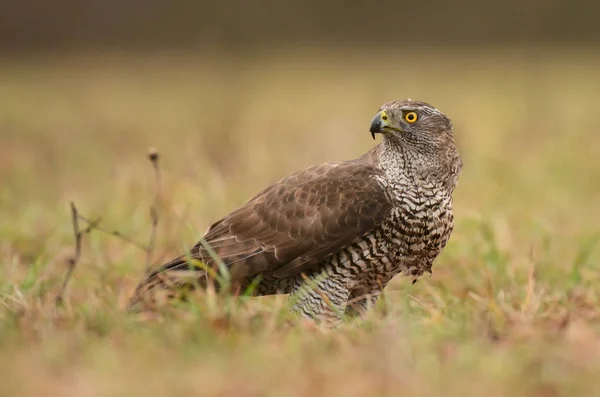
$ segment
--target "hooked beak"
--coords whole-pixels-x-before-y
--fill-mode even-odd
[[[379,111],[376,116],[372,119],[369,130],[374,140],[375,138],[375,134],[378,133],[382,133],[384,130],[384,128],[389,126],[388,123],[389,118],[386,113],[385,111]]]

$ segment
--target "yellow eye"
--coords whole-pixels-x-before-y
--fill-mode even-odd
[[[417,112],[411,111],[404,114],[404,118],[407,122],[412,123],[416,122],[418,118]]]

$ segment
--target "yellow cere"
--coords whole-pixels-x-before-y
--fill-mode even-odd
[[[388,120],[388,117],[386,112],[381,110],[380,115],[381,120],[386,121]]]

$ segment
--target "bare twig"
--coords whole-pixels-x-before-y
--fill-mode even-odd
[[[116,230],[109,230],[100,226],[101,217],[97,218],[93,220],[82,215],[77,209],[73,202],[70,203],[74,235],[75,237],[75,251],[73,256],[68,259],[68,268],[61,288],[55,299],[56,305],[61,305],[64,301],[64,295],[71,278],[74,270],[80,259],[82,243],[82,236],[96,230],[121,239],[129,243],[146,252],[146,272],[148,273],[151,265],[153,252],[155,248],[158,222],[159,218],[158,213],[158,208],[161,191],[161,175],[158,161],[159,155],[156,149],[151,149],[148,155],[149,160],[151,161],[154,169],[156,184],[156,188],[153,202],[150,208],[150,214],[152,225],[149,241],[147,246],[136,241]],[[86,228],[81,231],[79,223],[80,220],[87,224]]]
[[[71,278],[74,270],[76,266],[79,261],[81,254],[81,246],[82,232],[80,231],[78,219],[78,212],[76,207],[73,202],[70,203],[71,211],[73,228],[75,240],[75,250],[74,255],[67,260],[68,265],[68,269],[65,275],[62,286],[59,293],[56,297],[55,302],[57,306],[62,304],[64,300],[64,294]]]
[[[155,176],[156,186],[154,200],[150,208],[150,215],[152,224],[150,236],[148,245],[146,249],[147,256],[146,261],[146,274],[149,274],[152,262],[152,256],[155,247],[158,222],[159,218],[158,213],[158,207],[161,190],[161,176],[159,164],[159,153],[155,148],[152,148],[147,155],[153,166]]]
[[[97,230],[101,232],[121,239],[129,243],[134,245],[138,248],[144,251],[147,251],[147,247],[144,245],[134,240],[129,237],[124,235],[116,229],[111,231],[100,226],[99,225],[101,218],[95,220],[91,220],[84,216],[79,213],[77,218],[87,223],[89,231],[93,230]]]
[[[102,219],[103,218],[99,217],[94,220],[90,220],[84,219],[82,215],[78,213],[78,219],[83,220],[89,225],[81,232],[82,235],[85,234],[91,233],[92,230],[97,229],[99,224]]]

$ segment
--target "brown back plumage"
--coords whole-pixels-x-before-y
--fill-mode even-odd
[[[203,239],[228,268],[232,281],[246,280],[258,274],[265,274],[280,278],[288,277],[313,268],[327,257],[371,230],[388,216],[392,204],[385,190],[375,178],[383,178],[382,171],[373,164],[373,154],[369,153],[355,160],[320,164],[295,173],[266,188],[242,206],[210,226]],[[160,274],[179,271],[190,271],[189,258],[199,260],[208,266],[215,266],[215,261],[200,241],[191,250],[188,255],[182,256],[160,267],[141,283],[137,290],[150,288]],[[196,268],[199,284],[204,284],[205,272]]]

